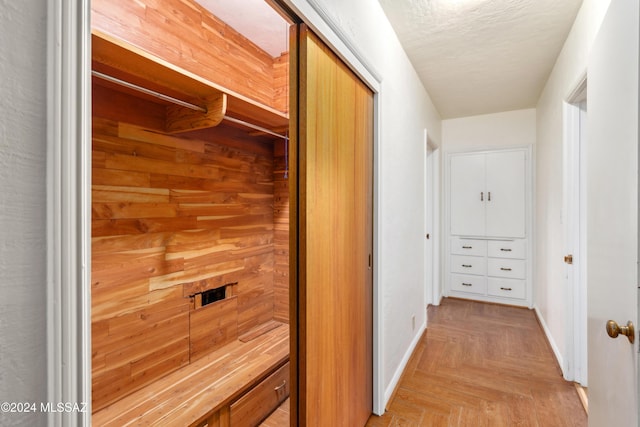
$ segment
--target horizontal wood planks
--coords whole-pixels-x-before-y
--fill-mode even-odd
[[[236,341],[220,350],[212,352],[182,369],[169,374],[150,385],[103,409],[94,413],[92,417],[92,425],[104,427],[120,427],[130,425],[176,426],[202,425],[207,420],[214,422],[214,425],[228,425],[229,405],[287,361],[289,352],[289,332],[287,327],[281,327],[272,330],[246,343]]]
[[[238,301],[237,297],[231,297],[194,310],[190,316],[190,325],[189,329],[190,343],[190,360],[193,361],[204,356],[212,351],[220,349],[226,345],[235,341],[238,337]]]
[[[92,28],[124,40],[154,55],[232,91],[283,112],[288,112],[288,92],[285,87],[288,83],[288,66],[288,56],[273,58],[245,37],[191,0],[92,0]]]
[[[92,194],[92,346],[93,408],[98,410],[198,358],[235,340],[238,336],[274,318],[274,162],[273,142],[263,137],[249,136],[246,131],[223,126],[180,136],[166,135],[127,123],[129,110],[120,108],[120,103],[133,97],[120,93],[116,97],[111,89],[102,87],[94,92]],[[232,298],[194,310],[189,295],[235,282]]]
[[[289,113],[289,63],[290,59],[288,53],[284,53],[279,57],[274,60],[274,87],[275,91],[274,96],[275,103],[274,104],[274,108],[285,113]]]

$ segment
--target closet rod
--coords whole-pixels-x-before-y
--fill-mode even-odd
[[[207,109],[158,92],[117,78],[94,70],[92,70],[92,75],[99,78],[146,94],[196,111],[207,113]],[[290,139],[285,135],[279,134],[263,127],[238,119],[225,115],[223,119],[276,137],[287,140]]]
[[[92,70],[92,75],[99,78],[146,94],[184,107],[194,110],[206,113],[207,109],[169,96],[134,84],[108,75]]]
[[[290,139],[285,135],[279,134],[263,127],[254,124],[238,119],[224,115],[223,119],[225,120],[245,126],[253,129],[285,140]]]

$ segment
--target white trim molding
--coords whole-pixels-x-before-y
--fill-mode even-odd
[[[318,36],[336,53],[341,60],[345,62],[356,75],[376,93],[380,92],[382,77],[366,59],[360,50],[347,34],[343,31],[340,26],[317,0],[280,0],[289,8]]]
[[[306,0],[309,4],[336,35],[343,42],[349,53],[355,57],[357,63],[361,64],[366,69],[371,76],[367,78],[373,79],[379,83],[381,80],[381,76],[356,45],[353,41],[337,22],[335,22],[331,15],[323,5],[316,0]],[[355,61],[346,61],[350,63]]]
[[[90,0],[50,0],[48,6],[47,124],[47,325],[47,365],[48,379],[47,394],[49,403],[77,403],[85,411],[72,413],[54,412],[48,413],[48,426],[89,426],[91,421],[90,280],[90,149],[90,4]]]
[[[380,237],[383,233],[382,216],[383,185],[382,176],[382,161],[380,144],[381,138],[380,124],[381,120],[381,93],[374,93],[374,154],[373,184],[374,188],[373,201],[373,246],[374,255],[373,274],[373,401],[373,413],[377,415],[384,415],[386,403],[384,397],[384,333],[384,310],[381,274],[383,265],[382,246],[380,242]]]
[[[385,392],[384,399],[385,405],[390,402],[406,368],[416,348],[422,339],[427,328],[427,325],[425,321],[419,328],[410,345],[402,359],[391,380]]]
[[[537,319],[543,330],[547,340],[553,352],[559,366],[564,374],[564,367],[565,369],[564,360],[562,354],[559,349],[546,323],[542,314],[537,306],[534,306],[534,311],[536,315]]]

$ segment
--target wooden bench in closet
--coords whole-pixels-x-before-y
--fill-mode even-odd
[[[174,372],[93,414],[92,425],[105,427],[110,426],[116,427],[149,425],[208,427],[237,426],[255,426],[280,405],[289,396],[289,329],[287,325],[282,325],[245,342],[236,341]]]

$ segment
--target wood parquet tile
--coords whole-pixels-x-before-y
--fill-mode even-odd
[[[428,308],[428,327],[406,368],[397,391],[384,416],[372,416],[366,425],[370,427],[412,426],[447,427],[499,427],[526,426],[536,427],[587,426],[587,418],[573,384],[565,381],[533,311],[526,309],[445,298],[440,306]]]

